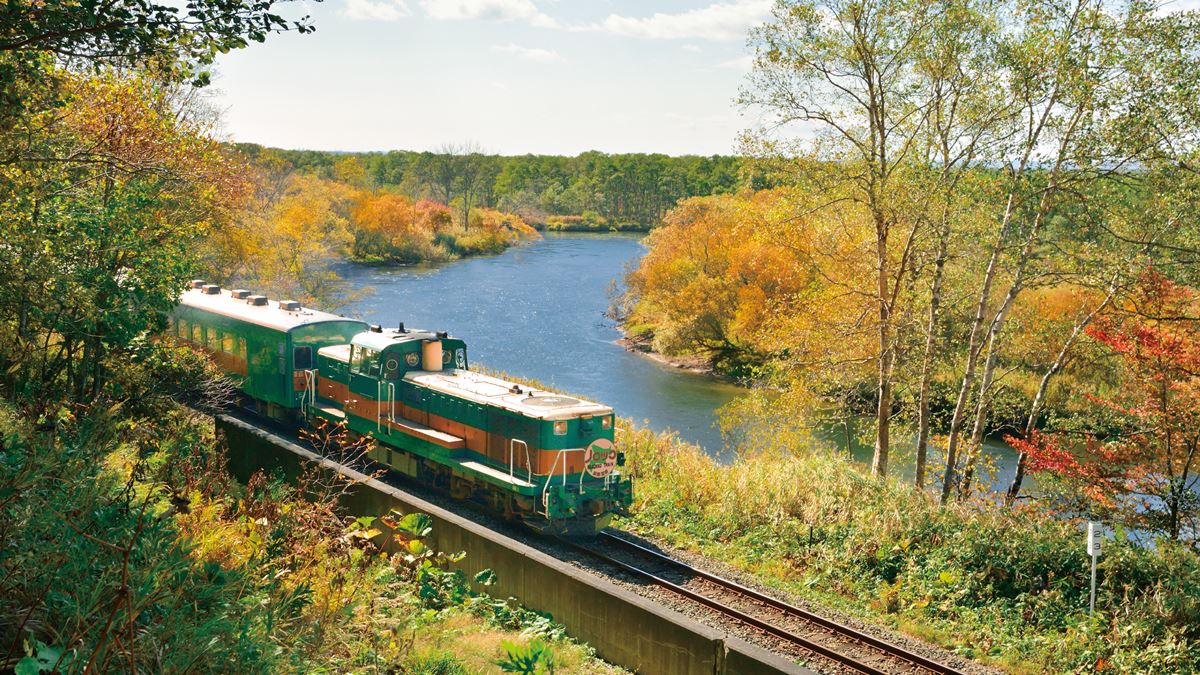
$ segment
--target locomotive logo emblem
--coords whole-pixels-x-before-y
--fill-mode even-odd
[[[407,354],[406,353],[405,358],[406,364],[410,367],[415,367],[418,365],[420,358],[418,354],[414,352],[411,352]]]
[[[597,478],[604,478],[613,472],[617,463],[617,454],[613,442],[607,439],[597,439],[586,448],[584,456],[585,467],[588,474]]]

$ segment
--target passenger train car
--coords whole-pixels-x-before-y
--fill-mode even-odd
[[[612,514],[624,512],[632,501],[632,482],[620,473],[625,459],[614,447],[614,414],[607,406],[531,388],[469,370],[466,343],[445,333],[399,328],[387,329],[237,289],[230,291],[196,279],[168,319],[172,336],[208,353],[223,371],[236,380],[262,416],[314,427],[321,420],[345,425],[352,433],[375,439],[371,460],[460,498],[480,502],[501,515],[522,521],[536,529],[569,536],[592,534],[606,526]]]

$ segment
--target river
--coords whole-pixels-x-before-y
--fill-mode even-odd
[[[671,430],[725,462],[731,458],[715,425],[717,409],[741,393],[740,387],[659,363],[628,351],[616,342],[622,335],[605,315],[614,286],[627,268],[646,253],[639,234],[547,234],[540,240],[512,248],[497,256],[470,258],[450,263],[407,266],[342,265],[338,271],[353,287],[373,290],[346,308],[348,313],[390,327],[402,321],[409,327],[446,331],[467,341],[471,361],[493,369],[539,380],[547,385],[610,405],[622,416],[642,421],[655,430]],[[987,442],[985,451],[1000,469],[992,484],[1002,487],[1013,473],[1014,452],[1001,442]],[[871,448],[854,442],[854,458],[870,462]],[[912,467],[902,454],[892,461],[902,475]]]

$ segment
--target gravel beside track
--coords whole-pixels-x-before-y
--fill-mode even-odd
[[[925,674],[958,675],[961,671],[924,656],[777,599],[674,558],[647,545],[634,542],[606,531],[592,544],[580,545],[582,549],[637,576],[642,576],[669,591],[722,613],[745,625],[758,630],[765,636],[815,654],[853,672],[873,674],[920,675]]]

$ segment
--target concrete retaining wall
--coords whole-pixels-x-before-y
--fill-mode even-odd
[[[394,509],[404,513],[419,511],[429,514],[435,522],[430,544],[440,551],[467,553],[460,566],[469,576],[487,567],[496,572],[496,583],[486,590],[496,597],[517,597],[525,607],[548,613],[574,637],[592,646],[601,658],[641,674],[731,674],[812,673],[745,641],[727,636],[612,583],[387,484],[319,456],[291,440],[236,417],[224,415],[217,418],[217,430],[225,434],[230,450],[230,469],[243,480],[257,470],[279,471],[294,478],[309,461],[358,483],[348,494],[344,506],[354,516],[380,516]]]

